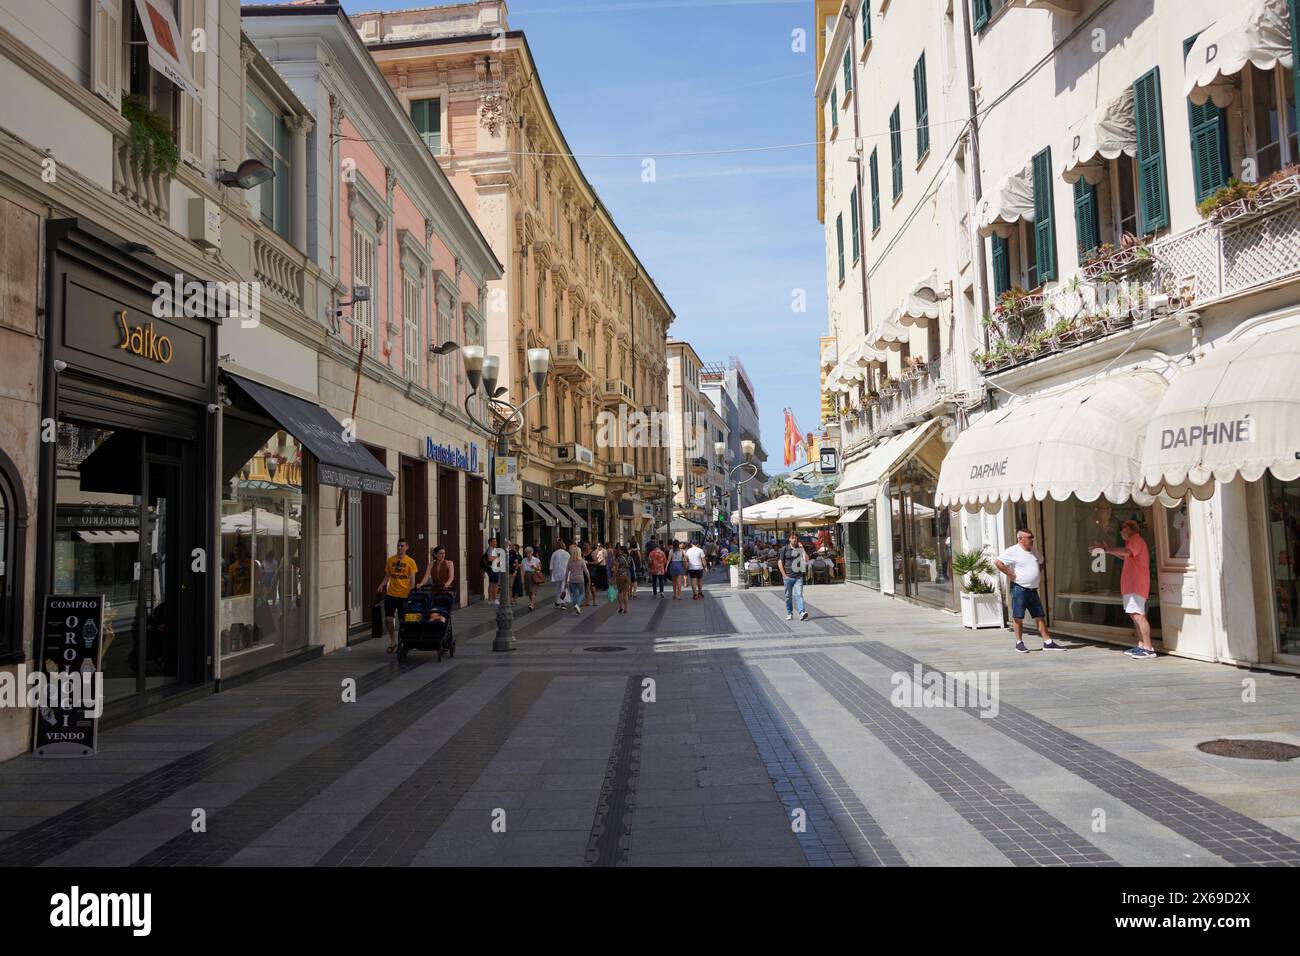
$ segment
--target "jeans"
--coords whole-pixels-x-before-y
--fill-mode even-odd
[[[784,577],[784,590],[785,602],[788,614],[793,614],[796,610],[801,616],[805,611],[803,597],[804,581],[803,577]]]
[[[586,586],[585,582],[579,581],[577,582],[570,582],[568,586],[570,603],[579,606],[582,604],[586,593]]]
[[[1023,620],[1026,612],[1030,614],[1037,620],[1044,619],[1045,615],[1037,588],[1029,589],[1013,582],[1011,589],[1012,607],[1012,620]]]
[[[658,594],[663,594],[668,580],[667,575],[661,574],[655,574],[651,576],[652,578],[652,585],[653,593]]]

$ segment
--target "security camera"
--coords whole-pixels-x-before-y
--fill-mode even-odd
[[[60,360],[55,360],[53,363],[53,368],[56,373],[60,373],[66,370],[67,366],[66,361]]]
[[[209,403],[206,407],[209,414],[216,414],[220,409],[220,405],[215,403]]]

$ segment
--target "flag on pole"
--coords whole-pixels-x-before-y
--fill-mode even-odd
[[[801,448],[806,460],[808,453],[808,448],[803,435],[799,428],[791,410],[787,408],[784,409],[785,423],[784,446],[784,464],[788,467],[794,465],[799,459],[799,453]]]

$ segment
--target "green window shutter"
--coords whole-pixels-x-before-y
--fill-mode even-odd
[[[871,5],[869,0],[865,0],[862,6],[863,28],[863,35],[862,37],[864,46],[872,40],[871,10]]]
[[[1011,288],[1009,242],[1010,241],[995,234],[992,238],[992,267],[995,299]]]
[[[425,145],[434,152],[441,152],[441,135],[440,124],[441,120],[439,99],[422,99],[411,101],[411,118]]]
[[[973,22],[973,31],[977,32],[983,28],[988,22],[991,16],[991,6],[992,0],[971,0],[972,4]]]
[[[853,90],[853,78],[851,56],[851,48],[846,48],[844,53],[842,62],[846,95]]]
[[[869,166],[870,176],[872,212],[871,217],[873,233],[879,229],[881,222],[879,177],[878,164],[878,149],[873,148],[870,158]]]
[[[1192,150],[1195,196],[1198,203],[1226,185],[1229,176],[1230,162],[1228,151],[1228,138],[1225,112],[1208,100],[1200,107],[1188,101],[1188,108]],[[1183,43],[1185,60],[1197,37],[1193,36]]]
[[[914,87],[916,107],[916,115],[917,157],[918,161],[929,151],[930,143],[930,133],[928,125],[928,96],[926,86],[926,72],[925,55],[923,52],[914,68]]]
[[[850,223],[852,235],[851,239],[852,261],[857,262],[860,256],[860,237],[859,198],[857,189],[855,186],[851,191]]]
[[[1033,158],[1033,189],[1035,213],[1034,227],[1039,283],[1058,278],[1057,252],[1054,221],[1053,181],[1051,163],[1051,150],[1049,146]]]
[[[1074,185],[1074,199],[1076,230],[1079,251],[1081,256],[1090,252],[1100,245],[1098,205],[1096,188],[1081,177]]]
[[[1137,160],[1139,187],[1139,212],[1140,230],[1144,236],[1169,225],[1169,207],[1166,171],[1159,71],[1158,66],[1138,79],[1133,86],[1137,135]]]
[[[844,243],[843,228],[843,218],[841,213],[836,218],[836,233],[838,265],[838,279],[842,282],[845,277]]]
[[[900,106],[896,106],[891,115],[889,123],[890,133],[892,178],[893,197],[896,201],[901,195],[903,190],[902,147]]]
[[[838,130],[838,103],[837,88],[832,88],[830,103],[832,130]]]

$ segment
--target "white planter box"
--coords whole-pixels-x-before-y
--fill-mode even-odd
[[[964,627],[973,629],[1002,627],[1001,600],[999,593],[983,594],[975,594],[963,591],[960,596],[961,600],[962,622]]]
[[[739,565],[731,565],[728,567],[730,580],[730,587],[739,589]]]

